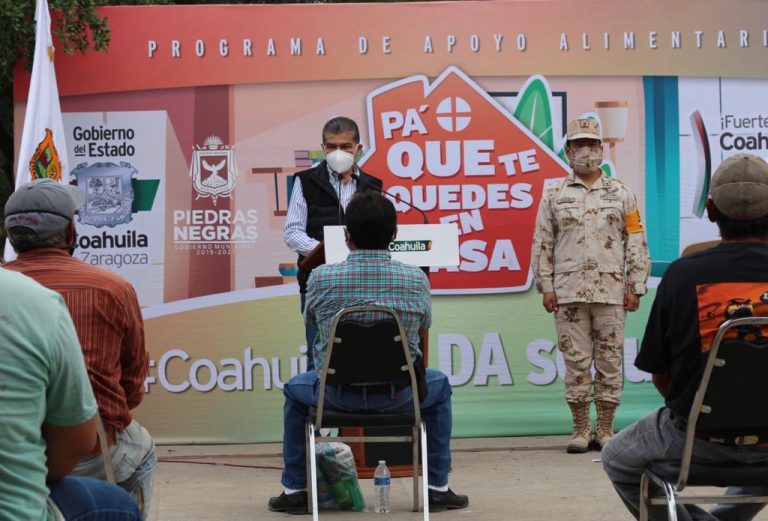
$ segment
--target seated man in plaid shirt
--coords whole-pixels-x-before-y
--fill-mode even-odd
[[[306,320],[318,325],[318,333],[314,343],[314,368],[323,367],[326,346],[332,321],[337,312],[344,308],[356,305],[379,305],[394,309],[400,316],[406,331],[414,361],[422,357],[419,347],[419,330],[428,328],[431,323],[431,297],[428,279],[421,269],[391,259],[388,247],[397,232],[395,207],[387,198],[375,191],[356,194],[347,207],[345,238],[351,252],[346,261],[337,264],[320,266],[313,271],[308,282]],[[282,481],[284,493],[269,500],[269,510],[298,514],[307,512],[307,487],[304,424],[309,406],[316,406],[319,378],[316,369],[294,376],[285,386],[283,470]],[[429,502],[431,511],[465,508],[469,502],[467,496],[454,494],[448,487],[448,474],[451,464],[450,442],[451,434],[451,388],[445,375],[435,369],[425,369],[429,394],[420,407],[427,428]],[[341,391],[330,387],[326,389],[326,407],[349,411],[372,411],[404,412],[412,409],[412,388],[383,390],[382,386],[360,387],[345,386]],[[360,316],[360,320],[374,321],[376,317]]]

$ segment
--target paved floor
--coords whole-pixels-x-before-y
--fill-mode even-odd
[[[460,439],[453,441],[453,470],[450,477],[450,488],[470,496],[469,509],[431,514],[432,518],[439,521],[464,520],[508,520],[627,521],[632,520],[605,477],[597,452],[571,456],[564,452],[567,436]],[[280,444],[257,445],[193,446],[164,446],[157,448],[160,460],[151,515],[151,521],[312,519],[306,516],[291,516],[266,510],[267,498],[282,491],[279,482],[282,465]],[[410,478],[392,479],[392,512],[385,517],[390,521],[421,520],[424,514],[410,511],[412,499]],[[321,510],[320,519],[370,519],[381,515],[370,512],[358,513]],[[372,480],[360,480],[369,509],[372,504]],[[768,512],[763,512],[756,520],[768,521]]]

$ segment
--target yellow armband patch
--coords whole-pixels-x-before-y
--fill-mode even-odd
[[[636,209],[627,214],[625,220],[625,224],[627,232],[631,234],[636,233],[643,232],[644,230],[640,219],[640,215],[638,209]]]

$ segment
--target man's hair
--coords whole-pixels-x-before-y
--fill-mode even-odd
[[[330,134],[338,135],[344,133],[352,133],[355,144],[359,144],[360,140],[359,130],[355,121],[349,118],[342,116],[337,116],[327,121],[323,127],[322,136],[322,142],[326,144],[326,137]]]
[[[346,227],[351,240],[355,246],[361,249],[387,249],[395,232],[397,218],[394,205],[388,198],[377,191],[357,192],[348,205],[346,211]]]
[[[747,220],[740,220],[732,219],[726,216],[718,209],[716,205],[713,205],[716,219],[716,223],[719,229],[722,239],[727,240],[735,240],[751,238],[756,238],[768,240],[768,214],[757,219]]]
[[[7,235],[14,249],[18,253],[22,253],[41,248],[67,248],[72,245],[67,244],[66,238],[70,221],[66,220],[62,218],[62,224],[48,229],[46,237],[41,239],[37,232],[28,227],[22,226],[16,226],[10,230],[6,230]]]

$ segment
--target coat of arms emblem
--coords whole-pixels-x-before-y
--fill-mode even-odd
[[[189,175],[193,178],[193,186],[197,194],[197,199],[210,197],[215,206],[219,197],[229,197],[234,188],[235,178],[238,174],[233,147],[225,146],[221,138],[212,135],[205,139],[202,146],[197,146],[194,151]]]
[[[86,202],[78,213],[80,222],[93,225],[98,227],[105,226],[113,227],[119,224],[124,224],[131,221],[134,196],[132,185],[132,177],[139,172],[128,163],[121,161],[119,165],[112,163],[96,163],[90,166],[86,163],[81,163],[72,171],[72,175],[77,178],[77,186],[85,194]]]
[[[44,138],[38,145],[29,162],[29,170],[32,180],[44,178],[51,178],[60,182],[62,173],[59,157],[53,138],[53,134],[51,129],[46,128]]]

